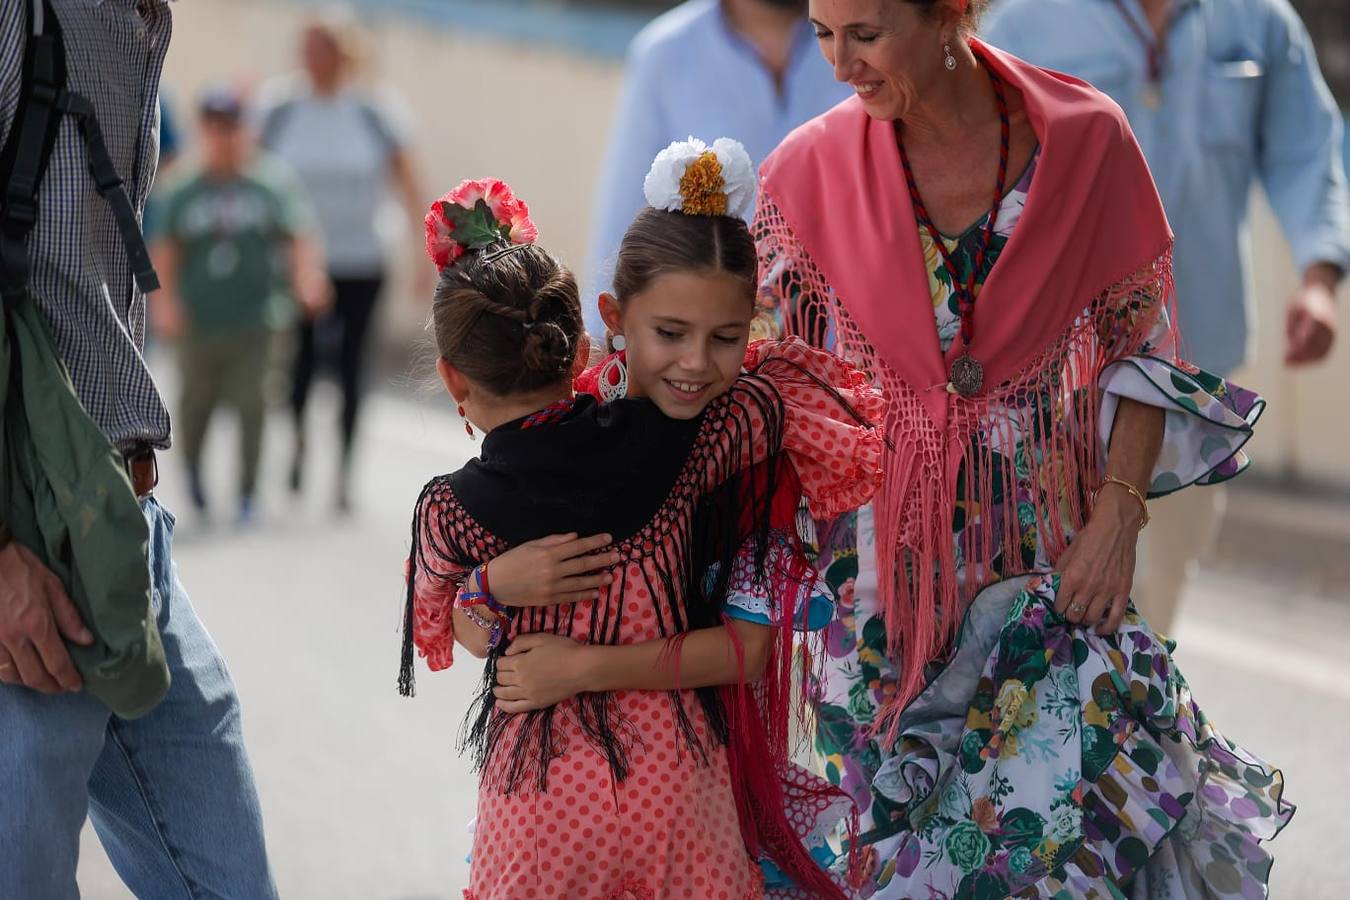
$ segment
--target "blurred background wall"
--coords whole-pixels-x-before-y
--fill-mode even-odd
[[[415,115],[415,152],[428,190],[439,193],[466,177],[496,176],[508,180],[529,201],[547,244],[575,269],[584,265],[595,173],[601,160],[627,42],[645,22],[673,1],[602,4],[572,0],[359,0],[345,5],[362,21],[366,77],[395,86]],[[1260,339],[1247,382],[1270,399],[1268,417],[1252,445],[1260,478],[1350,495],[1350,423],[1344,416],[1342,391],[1350,382],[1350,336],[1344,335],[1329,364],[1291,373],[1282,367],[1283,305],[1296,280],[1285,242],[1258,192],[1252,201]],[[165,81],[184,121],[190,120],[191,101],[205,84],[225,78],[253,84],[290,69],[297,30],[308,15],[332,5],[284,0],[195,0],[177,10],[180,22],[168,60]],[[1298,0],[1296,4],[1316,39],[1324,67],[1343,108],[1350,108],[1350,20],[1345,0]],[[404,231],[395,255],[395,302],[385,303],[387,349],[399,354],[419,330],[426,303],[406,296],[407,270],[420,260],[420,237]],[[1350,303],[1343,303],[1343,327],[1350,324]]]

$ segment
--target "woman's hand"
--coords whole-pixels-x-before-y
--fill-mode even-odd
[[[1096,625],[1097,634],[1114,634],[1123,619],[1130,597],[1136,564],[1137,543],[1143,511],[1137,499],[1119,485],[1107,484],[1100,494],[1091,518],[1059,560],[1061,579],[1055,609],[1069,621],[1086,626]]]
[[[590,656],[595,648],[568,638],[550,634],[533,633],[523,635],[514,640],[497,663],[497,685],[494,689],[498,707],[507,713],[513,714],[550,707],[587,690]]]
[[[573,533],[550,536],[524,543],[491,560],[487,568],[489,587],[496,602],[513,607],[537,607],[594,600],[599,596],[599,588],[609,583],[613,577],[606,569],[618,563],[622,555],[616,550],[596,552],[612,543],[612,536],[605,534],[582,538]]]

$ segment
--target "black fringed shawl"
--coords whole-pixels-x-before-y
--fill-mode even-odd
[[[444,587],[452,595],[467,570],[523,542],[557,533],[612,534],[623,558],[616,572],[640,571],[640,578],[617,577],[583,615],[573,605],[513,610],[507,639],[488,660],[480,690],[465,720],[460,749],[472,748],[477,770],[494,774],[494,787],[508,793],[530,782],[545,790],[550,762],[565,751],[553,723],[559,706],[511,717],[495,711],[496,662],[512,636],[545,631],[598,644],[618,644],[630,584],[646,586],[644,605],[654,605],[659,633],[668,637],[719,624],[735,556],[747,538],[759,537],[757,571],[763,572],[771,504],[781,460],[783,402],[769,378],[746,375],[694,420],[671,420],[647,400],[623,400],[601,407],[589,396],[579,396],[573,411],[559,422],[523,430],[518,422],[497,428],[484,439],[481,456],[454,473],[432,479],[421,492],[413,523],[399,691],[413,693],[414,586],[418,575],[449,581]],[[643,741],[607,692],[577,696],[575,713],[586,739],[607,759],[616,782],[628,776],[630,752]],[[668,693],[686,749],[706,764],[708,748],[699,737],[680,690]],[[715,687],[695,691],[707,719],[711,742],[727,743],[727,713]],[[713,562],[721,563],[713,590],[705,590],[705,572]]]

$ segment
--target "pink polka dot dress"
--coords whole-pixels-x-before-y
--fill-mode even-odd
[[[710,900],[744,900],[765,896],[761,870],[746,848],[726,758],[730,718],[712,690],[621,691],[576,696],[550,709],[511,716],[492,707],[491,660],[472,730],[481,776],[469,888],[463,894],[468,900],[706,898]],[[595,643],[631,644],[674,637],[702,625],[693,593],[689,561],[700,538],[695,512],[734,475],[778,457],[791,463],[815,515],[833,515],[866,502],[879,484],[883,444],[870,422],[880,420],[880,398],[854,369],[793,339],[751,347],[749,371],[694,424],[672,483],[643,526],[617,540],[621,574],[594,603],[524,611],[513,617],[503,648],[515,635],[544,630]],[[415,520],[410,619],[414,643],[433,671],[451,665],[454,641],[452,609],[456,588],[471,568],[516,544],[469,513],[500,509],[492,496],[479,503],[466,480],[444,475],[424,489]]]

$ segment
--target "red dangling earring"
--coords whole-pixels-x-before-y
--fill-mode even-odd
[[[457,408],[458,413],[464,421],[466,432],[472,440],[474,437],[474,432],[471,424],[468,419],[463,405],[459,404]]]

